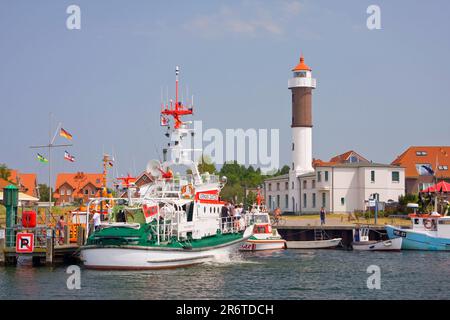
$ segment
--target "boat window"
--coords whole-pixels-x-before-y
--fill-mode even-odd
[[[254,223],[266,223],[270,222],[268,220],[268,216],[264,215],[258,215],[254,216]]]
[[[206,213],[206,206],[204,206],[204,213]]]
[[[438,223],[444,225],[450,225],[450,220],[444,219],[440,220],[438,220]]]
[[[419,219],[414,219],[414,224],[419,224]]]
[[[193,220],[193,211],[194,207],[193,202],[188,202],[190,203],[186,204],[187,208],[186,213],[187,211],[187,221],[189,222]]]

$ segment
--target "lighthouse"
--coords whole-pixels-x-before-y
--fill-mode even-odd
[[[312,90],[316,88],[316,79],[312,78],[311,68],[305,64],[303,55],[301,55],[299,63],[292,69],[293,77],[288,80],[288,87],[291,91],[292,95],[292,119],[291,123],[292,141],[291,153],[292,155],[292,162],[289,177],[289,192],[291,200],[292,211],[298,211],[300,199],[298,177],[301,175],[314,172],[312,165]]]

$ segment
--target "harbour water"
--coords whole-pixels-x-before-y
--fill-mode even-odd
[[[445,252],[410,251],[394,252],[358,252],[342,250],[315,250],[307,251],[285,250],[283,251],[238,254],[229,260],[191,267],[171,270],[145,271],[98,271],[81,269],[81,290],[68,290],[66,283],[67,279],[66,266],[57,267],[52,269],[45,267],[32,267],[30,261],[22,260],[17,267],[0,268],[0,299],[241,299],[419,299],[450,299],[450,255]],[[372,265],[380,266],[381,273],[381,289],[367,289],[367,279],[370,275],[366,269]]]

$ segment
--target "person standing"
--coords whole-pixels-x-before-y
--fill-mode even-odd
[[[320,219],[321,225],[324,225],[325,224],[326,212],[324,207],[321,207],[320,214]]]
[[[228,202],[225,202],[225,203],[221,209],[221,217],[222,223],[221,221],[222,228],[222,232],[225,229],[226,223],[229,213],[228,214],[229,209],[228,206]]]
[[[100,230],[101,220],[101,216],[99,212],[97,210],[94,214],[92,220],[93,218],[94,227],[94,231],[96,231]]]
[[[64,220],[64,216],[60,216],[60,218],[56,225],[56,228],[59,234],[59,244],[63,244],[64,242],[65,233],[64,235],[65,224],[66,225]]]

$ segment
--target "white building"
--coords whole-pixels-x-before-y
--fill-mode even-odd
[[[354,151],[350,151],[332,158],[329,162],[312,159],[312,90],[316,88],[316,81],[312,76],[311,69],[306,65],[302,56],[299,63],[293,70],[293,78],[288,81],[288,87],[292,92],[292,162],[289,174],[270,178],[265,180],[265,195],[266,205],[272,210],[278,207],[284,212],[305,213],[315,213],[320,211],[321,207],[325,207],[328,212],[352,212],[356,210],[365,210],[368,198],[375,194],[380,202],[397,201],[399,196],[404,194],[405,188],[404,168],[387,164],[372,163]]]

